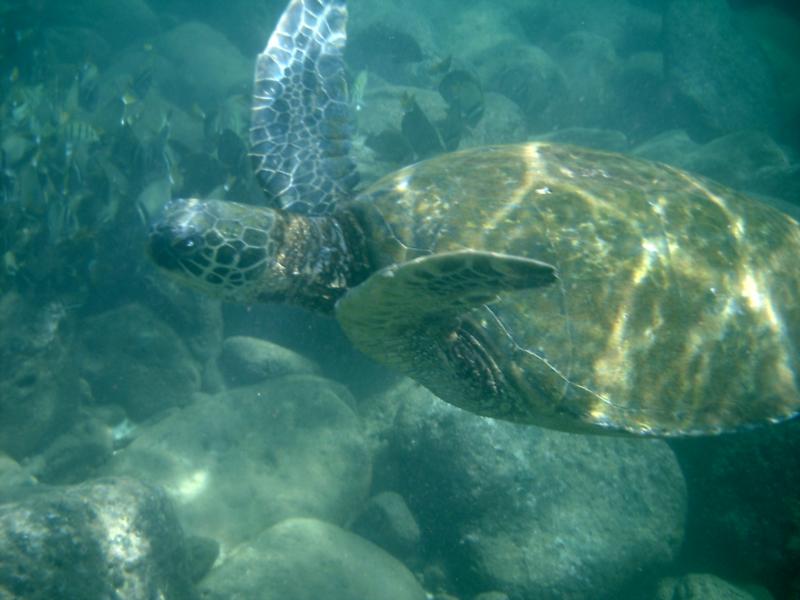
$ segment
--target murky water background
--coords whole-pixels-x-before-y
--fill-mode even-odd
[[[0,501],[0,598],[250,598],[678,598],[800,598],[800,472],[797,424],[716,438],[664,442],[572,436],[481,419],[442,404],[423,389],[375,365],[352,349],[333,321],[287,307],[223,305],[171,284],[143,255],[148,222],[171,197],[200,196],[258,203],[262,197],[246,156],[252,65],[285,5],[275,1],[5,1],[0,4]],[[607,149],[674,164],[742,190],[797,217],[800,207],[800,24],[794,3],[726,2],[722,0],[514,0],[459,2],[352,0],[347,54],[357,123],[354,153],[365,183],[407,163],[458,148],[541,138]]]

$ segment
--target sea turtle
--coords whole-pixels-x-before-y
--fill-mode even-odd
[[[800,340],[800,225],[786,215],[717,184],[671,167],[606,152],[546,143],[484,147],[444,155],[401,169],[356,195],[357,173],[349,154],[350,119],[342,53],[345,40],[345,0],[292,0],[257,62],[250,148],[269,207],[191,198],[172,201],[152,229],[148,250],[158,265],[188,283],[229,300],[291,303],[336,316],[347,335],[366,354],[412,377],[446,401],[480,415],[578,432],[674,435],[713,433],[790,418],[799,410],[797,345]]]

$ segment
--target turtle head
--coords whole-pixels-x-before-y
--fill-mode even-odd
[[[253,301],[258,296],[269,297],[271,291],[279,298],[287,283],[278,276],[270,276],[276,265],[277,245],[273,239],[283,237],[278,232],[282,226],[282,214],[273,209],[213,200],[179,199],[168,202],[160,218],[152,225],[148,242],[148,253],[159,267],[183,283],[212,295],[235,301]]]

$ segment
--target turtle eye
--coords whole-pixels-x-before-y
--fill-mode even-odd
[[[177,254],[183,256],[195,254],[203,244],[200,236],[194,235],[183,237],[175,241],[173,245],[173,251]]]

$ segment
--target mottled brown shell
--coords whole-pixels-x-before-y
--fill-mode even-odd
[[[393,285],[388,271],[373,290],[369,304],[348,295],[360,316],[344,328],[365,352],[415,378],[445,400],[480,414],[568,430],[672,435],[726,431],[753,424],[783,420],[799,411],[797,346],[800,342],[800,226],[785,214],[714,183],[667,166],[598,151],[538,143],[482,148],[446,155],[403,169],[375,184],[347,207],[361,221],[373,266],[396,270],[415,258],[468,249],[534,259],[555,266],[558,279],[551,285],[518,291],[502,291],[496,301],[458,312]]]

